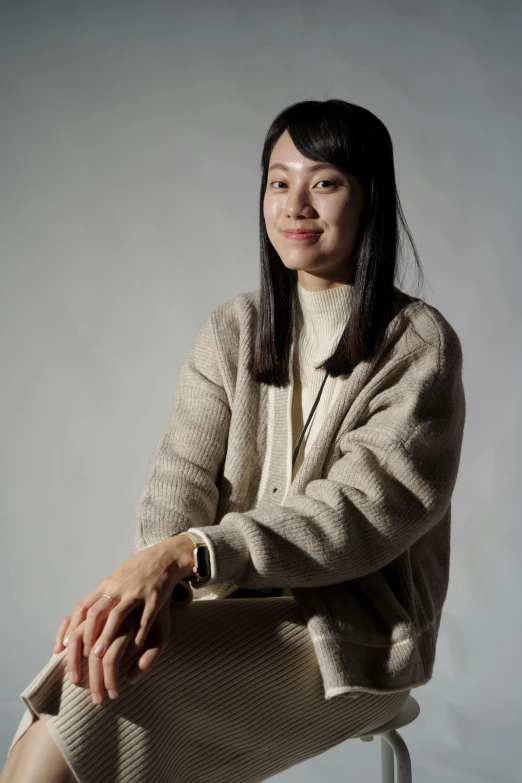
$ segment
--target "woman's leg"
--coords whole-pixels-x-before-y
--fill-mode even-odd
[[[368,733],[397,714],[408,697],[407,693],[378,694],[362,692],[352,699],[345,694],[326,701],[316,654],[304,618],[292,597],[197,600],[187,606],[173,607],[170,640],[155,667],[137,684],[127,682],[127,664],[121,664],[120,697],[93,706],[88,689],[88,662],[82,658],[81,687],[68,682],[64,653],[55,654],[20,695],[31,711],[24,715],[11,744],[11,754],[31,726],[31,714],[39,714],[80,783],[126,783],[131,780],[163,783],[257,783],[328,750],[357,733]]]
[[[33,723],[16,743],[12,749],[0,774],[0,783],[75,783],[75,779],[67,763],[50,734],[43,721],[36,718]]]

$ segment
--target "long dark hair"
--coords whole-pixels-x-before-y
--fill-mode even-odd
[[[418,254],[402,210],[396,186],[393,147],[390,135],[384,124],[370,110],[339,99],[330,99],[325,101],[310,100],[292,104],[276,116],[265,137],[261,161],[262,174],[259,209],[260,243],[260,297],[250,369],[253,378],[257,381],[281,387],[288,385],[290,378],[289,358],[294,322],[298,305],[297,272],[286,267],[268,238],[264,219],[263,204],[267,181],[269,160],[273,147],[283,132],[288,131],[296,148],[309,159],[328,163],[352,173],[363,187],[364,203],[360,233],[353,256],[355,271],[351,314],[334,353],[319,366],[333,376],[350,373],[361,360],[372,357],[380,348],[387,325],[405,304],[401,290],[394,285],[403,246],[399,223],[410,243],[419,274],[423,275]]]

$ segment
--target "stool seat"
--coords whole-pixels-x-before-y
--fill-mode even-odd
[[[372,730],[370,734],[366,733],[353,735],[350,739],[354,739],[358,738],[364,741],[370,741],[373,736],[381,734],[394,729],[398,729],[411,723],[417,718],[420,713],[420,705],[413,696],[409,695],[407,700],[404,704],[399,713],[391,720]]]
[[[381,776],[382,783],[395,783],[395,767],[397,771],[397,783],[412,783],[412,772],[410,755],[406,744],[402,736],[396,730],[411,723],[418,717],[420,710],[420,705],[414,697],[409,695],[400,712],[391,720],[371,730],[371,733],[364,733],[353,735],[350,739],[360,739],[366,742],[373,741],[374,735],[381,735]]]

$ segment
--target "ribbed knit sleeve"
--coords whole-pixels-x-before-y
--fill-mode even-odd
[[[186,530],[192,525],[204,526],[213,524],[219,498],[219,492],[216,482],[224,461],[231,414],[228,399],[222,380],[222,372],[216,345],[212,312],[200,329],[182,365],[178,383],[175,391],[173,408],[167,430],[161,438],[149,464],[148,477],[140,492],[134,507],[135,518],[133,544],[134,553],[159,542],[177,532]]]
[[[408,549],[443,517],[448,508],[458,472],[465,416],[465,400],[462,379],[462,351],[458,336],[445,319],[434,315],[434,309],[427,308],[419,323],[425,323],[427,338],[408,351],[402,348],[381,367],[358,400],[358,427],[346,429],[339,441],[341,455],[324,478],[310,481],[301,493],[290,493],[284,505],[264,504],[246,512],[228,512],[218,524],[198,531],[210,543],[212,582],[232,580],[240,587],[252,588],[288,586],[305,588],[332,584],[361,577],[381,569]]]

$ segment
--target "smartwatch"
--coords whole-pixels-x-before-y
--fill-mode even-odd
[[[200,583],[209,579],[211,575],[210,559],[209,550],[207,545],[198,541],[194,535],[184,531],[180,531],[173,536],[184,534],[191,538],[195,545],[194,552],[194,559],[193,574],[187,577],[182,581],[195,582]]]
[[[194,575],[187,578],[189,582],[202,582],[208,580],[210,577],[210,558],[208,546],[202,543],[197,543],[194,552],[194,559],[195,565],[193,568]]]

